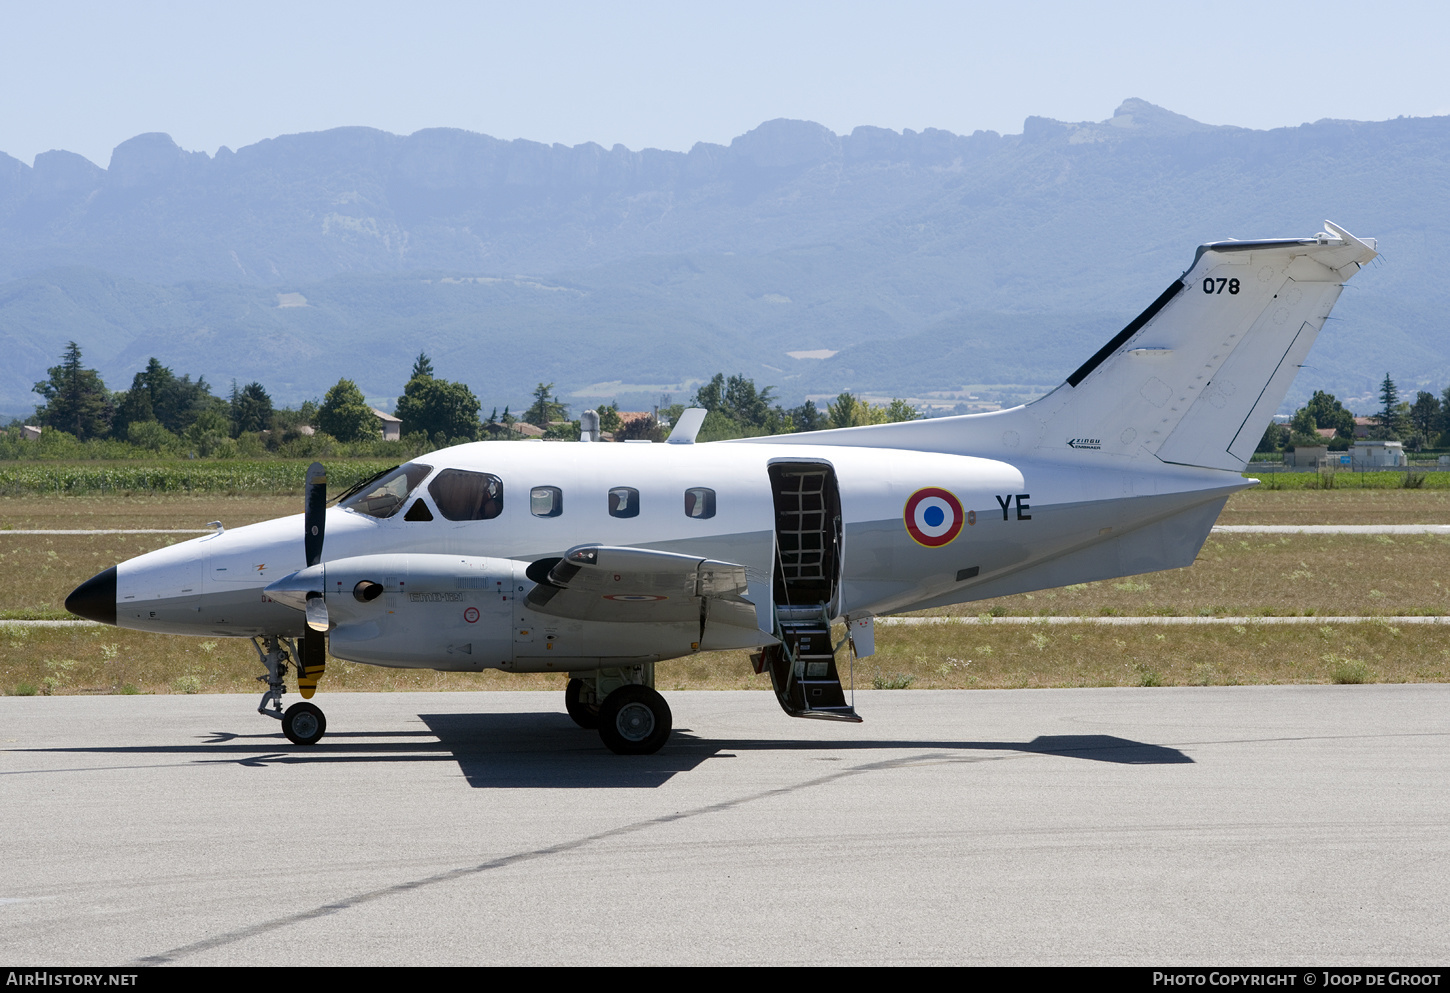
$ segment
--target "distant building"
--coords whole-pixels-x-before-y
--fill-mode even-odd
[[[383,441],[396,441],[401,439],[401,419],[374,408],[370,408],[372,413],[379,420]]]
[[[1351,453],[1352,461],[1355,468],[1402,467],[1408,465],[1402,442],[1396,441],[1357,441],[1353,446]]]
[[[41,426],[29,425],[23,425],[21,429],[21,439],[27,441],[34,441],[39,439],[43,430]]]
[[[1328,446],[1297,446],[1294,450],[1285,452],[1284,459],[1285,464],[1289,466],[1317,466],[1329,453]]]

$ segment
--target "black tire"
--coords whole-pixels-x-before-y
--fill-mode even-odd
[[[640,685],[631,684],[621,687],[608,695],[600,706],[599,717],[599,733],[605,745],[617,754],[626,755],[654,754],[665,744],[672,730],[672,715],[664,698],[653,689]]]
[[[312,745],[322,738],[326,730],[326,719],[321,709],[311,703],[299,702],[288,708],[282,717],[282,728],[285,736],[293,743],[299,745]]]
[[[594,730],[598,728],[600,707],[596,704],[587,704],[582,701],[583,687],[583,680],[576,678],[569,680],[565,693],[565,706],[570,717],[580,727],[587,730]]]

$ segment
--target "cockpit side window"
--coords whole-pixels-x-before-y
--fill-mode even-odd
[[[433,471],[431,466],[418,463],[409,463],[399,467],[375,481],[364,486],[355,494],[346,497],[339,503],[342,507],[372,517],[382,519],[390,518],[402,507],[410,493]]]
[[[428,490],[440,513],[448,520],[457,521],[487,520],[497,517],[503,510],[503,485],[500,478],[492,474],[455,469],[445,469],[430,483]]]

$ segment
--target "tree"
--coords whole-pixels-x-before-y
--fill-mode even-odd
[[[420,432],[433,439],[441,437],[444,442],[459,438],[475,441],[479,433],[478,415],[480,408],[480,402],[466,385],[433,378],[429,376],[415,376],[407,385],[403,396],[399,398],[394,414],[403,421],[402,430],[408,434]]]
[[[350,442],[374,439],[380,436],[379,422],[366,402],[360,390],[352,380],[340,379],[338,383],[328,391],[321,406],[317,409],[317,425],[321,430],[343,442]]]
[[[1400,422],[1399,397],[1396,385],[1387,373],[1380,389],[1382,408],[1378,414],[1379,430],[1374,433],[1387,440],[1396,439],[1402,426]]]
[[[1324,439],[1317,434],[1317,423],[1310,409],[1306,407],[1296,411],[1289,425],[1289,439],[1288,444],[1292,448],[1320,446],[1324,444]]]
[[[712,379],[697,390],[692,405],[722,415],[732,421],[747,433],[779,433],[786,419],[785,412],[778,406],[771,407],[775,387],[758,389],[752,380],[738,374],[726,378],[723,373],[717,373]]]
[[[200,414],[222,402],[211,394],[209,386],[201,376],[194,383],[188,375],[177,378],[172,370],[152,357],[143,371],[136,374],[130,388],[121,400],[116,433],[129,429],[130,424],[156,419],[171,433],[184,434]]]
[[[112,434],[119,438],[129,438],[131,427],[146,424],[154,424],[168,435],[156,419],[150,397],[150,392],[138,383],[140,374],[133,378],[133,388],[115,395],[115,414],[112,425]],[[156,437],[153,431],[148,437]]]
[[[421,352],[415,361],[409,377],[410,383],[413,379],[424,378],[433,378],[435,374],[433,368],[430,358],[425,353]]]
[[[229,437],[231,424],[226,412],[226,405],[214,406],[199,413],[186,433],[186,440],[193,451],[204,457],[214,454]]]
[[[1434,394],[1423,390],[1417,392],[1416,399],[1410,408],[1409,417],[1411,423],[1422,440],[1430,439],[1435,433],[1440,419],[1440,401]]]
[[[916,407],[898,398],[893,399],[888,405],[878,406],[866,402],[845,391],[828,405],[826,415],[831,427],[837,428],[888,423],[921,419],[923,415]]]
[[[899,398],[893,398],[885,408],[887,423],[901,422],[922,419],[924,416],[918,408]]]
[[[788,415],[796,431],[805,432],[820,430],[829,426],[825,417],[812,401],[808,399],[804,404],[789,411]]]
[[[234,382],[230,405],[230,417],[232,436],[237,436],[244,432],[260,432],[270,428],[274,414],[273,405],[270,397],[260,383],[253,381],[238,391]]]
[[[622,422],[619,414],[617,401],[606,405],[600,405],[597,410],[601,432],[608,432],[613,435],[622,428]]]
[[[32,390],[46,401],[35,410],[41,424],[72,433],[79,439],[102,437],[109,433],[114,414],[112,399],[96,370],[82,368],[80,347],[72,340],[63,354],[61,364],[48,370],[49,379],[35,384]]]
[[[827,406],[827,417],[832,428],[841,428],[866,425],[885,422],[876,413],[880,408],[873,407],[848,392],[843,392]]]
[[[567,408],[553,393],[554,383],[545,384],[541,382],[533,392],[534,401],[523,416],[522,420],[545,429],[550,422],[567,419]]]
[[[624,424],[614,437],[616,441],[646,440],[656,442],[660,442],[665,440],[663,428],[652,414],[642,417],[636,418]]]
[[[1255,451],[1262,453],[1272,453],[1280,451],[1289,442],[1290,432],[1288,426],[1271,421],[1268,425]]]
[[[794,429],[790,416],[780,405],[772,405],[774,387],[757,388],[753,381],[739,374],[726,378],[723,373],[717,373],[712,379],[697,390],[692,401],[693,406],[705,409],[709,413],[700,436],[715,439],[726,437],[753,436],[783,433]]]
[[[1342,406],[1335,396],[1323,391],[1316,391],[1306,406],[1313,420],[1315,428],[1334,428],[1337,437],[1348,440],[1353,438],[1354,426],[1354,415]]]

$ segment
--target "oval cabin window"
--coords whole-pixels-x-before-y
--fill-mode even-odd
[[[542,486],[532,488],[530,495],[530,504],[532,516],[550,518],[560,516],[562,512],[562,492],[560,488],[551,486]]]
[[[684,510],[687,517],[699,519],[706,519],[714,517],[716,512],[716,493],[712,488],[704,487],[693,487],[686,490],[684,496]]]
[[[638,516],[640,504],[638,490],[631,487],[615,487],[610,489],[608,494],[609,512],[611,516],[618,518],[632,518]]]

